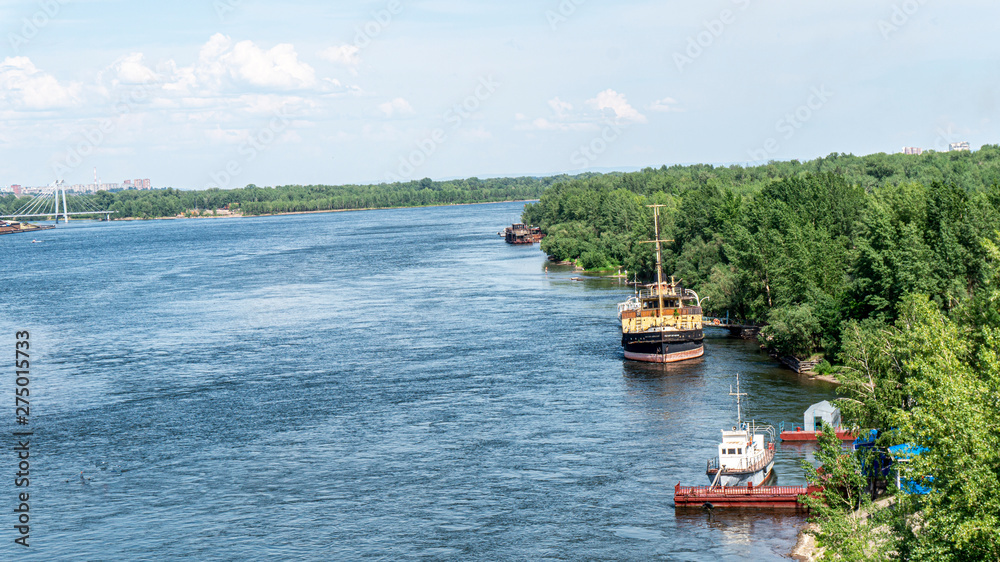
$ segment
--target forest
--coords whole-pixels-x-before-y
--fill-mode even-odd
[[[823,470],[803,461],[808,480],[824,489],[818,497],[806,499],[824,560],[1000,560],[1000,434],[995,427],[1000,395],[1000,146],[985,146],[974,152],[855,156],[834,154],[808,162],[773,162],[760,168],[679,166],[566,181],[549,188],[538,203],[527,206],[522,220],[543,227],[542,249],[556,260],[571,260],[592,271],[623,267],[642,281],[651,281],[655,258],[648,241],[654,236],[651,204],[663,205],[661,236],[669,240],[664,269],[700,294],[708,311],[767,321],[760,342],[776,354],[826,357],[841,384],[838,402],[850,427],[881,430],[872,453],[845,453],[829,426],[816,456]],[[875,468],[891,445],[909,446],[916,454],[884,475]],[[892,471],[926,488],[924,494],[897,485]],[[877,502],[870,493],[885,487]]]
[[[913,293],[925,294],[943,311],[949,311],[975,293],[985,280],[987,256],[985,241],[997,241],[1000,222],[1000,146],[986,146],[975,152],[855,156],[834,154],[808,162],[775,162],[759,167],[679,166],[569,180],[548,188],[537,203],[526,206],[522,219],[546,232],[541,248],[554,259],[574,261],[587,270],[625,269],[642,280],[652,280],[655,260],[651,246],[639,243],[653,238],[652,204],[661,204],[661,237],[673,241],[665,245],[663,270],[708,299],[705,310],[769,323],[762,336],[774,352],[806,358],[817,353],[834,361],[842,350],[842,333],[847,320],[895,321],[902,298]]]
[[[282,213],[477,203],[516,200],[537,199],[546,188],[555,183],[585,176],[555,176],[546,178],[525,177],[434,181],[428,178],[404,183],[330,186],[325,185],[261,187],[252,184],[240,189],[179,190],[175,189],[104,191],[84,196],[87,208],[117,211],[112,217],[118,219],[132,218],[147,219],[165,217],[210,215],[218,209],[225,209],[247,215],[264,215]],[[0,214],[13,213],[31,198],[8,195],[0,198]]]

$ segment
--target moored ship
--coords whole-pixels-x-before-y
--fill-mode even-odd
[[[700,357],[704,354],[703,342],[704,338],[700,300],[695,292],[681,287],[671,278],[670,282],[663,282],[661,244],[658,220],[658,210],[660,206],[653,205],[656,239],[648,242],[656,244],[656,261],[657,279],[655,284],[646,285],[633,296],[618,305],[622,334],[622,344],[626,359],[658,363],[669,363]]]
[[[775,453],[774,427],[767,425],[759,425],[754,422],[742,422],[740,398],[746,394],[740,392],[739,377],[737,373],[737,386],[735,394],[730,388],[730,395],[737,396],[737,425],[730,430],[722,430],[722,441],[718,446],[718,456],[708,460],[706,474],[714,486],[720,485],[725,487],[745,485],[758,486],[770,480],[772,476]]]
[[[524,244],[529,245],[540,241],[545,236],[541,232],[540,227],[532,226],[521,223],[517,223],[507,228],[501,233],[497,233],[504,236],[507,243],[518,245]]]
[[[0,220],[0,235],[5,234],[32,232],[40,230],[46,230],[55,228],[53,225],[38,225],[14,221],[6,221]]]

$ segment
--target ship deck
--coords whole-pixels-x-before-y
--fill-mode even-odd
[[[804,511],[808,509],[798,500],[801,496],[817,494],[821,489],[817,487],[789,486],[736,486],[730,487],[714,486],[681,486],[679,482],[675,487],[674,496],[675,507],[731,507],[775,509],[794,509]]]

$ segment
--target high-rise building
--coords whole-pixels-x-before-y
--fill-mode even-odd
[[[149,190],[151,189],[151,183],[150,179],[147,178],[142,180],[142,189]]]
[[[21,195],[22,192],[21,185],[17,184],[15,184],[10,186],[15,195]]]
[[[953,143],[949,144],[950,151],[971,151],[969,143],[965,141]]]
[[[133,182],[133,187],[136,189],[141,189],[142,187],[142,180],[140,179],[134,179]]]
[[[914,147],[903,147],[903,153],[907,155],[918,155],[922,154],[922,148]]]
[[[123,186],[127,189],[133,186],[132,180],[124,180],[123,182]]]

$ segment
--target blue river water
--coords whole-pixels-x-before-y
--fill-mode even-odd
[[[798,424],[807,405],[836,396],[834,387],[805,380],[759,353],[754,344],[709,331],[703,359],[657,367],[623,360],[615,305],[632,291],[611,279],[589,278],[548,264],[539,248],[506,246],[496,232],[519,218],[523,203],[497,204],[251,218],[99,223],[78,221],[36,234],[0,236],[5,272],[0,294],[0,343],[13,348],[15,329],[31,332],[31,548],[15,546],[12,444],[0,456],[0,550],[23,559],[129,559],[500,560],[589,559],[768,560],[788,555],[804,518],[773,512],[674,510],[673,485],[706,484],[705,464],[736,411],[729,389],[739,371],[749,417],[772,423]],[[783,446],[775,466],[780,484],[803,484],[799,463],[811,449]],[[13,423],[13,372],[1,379],[6,435],[20,428]]]

